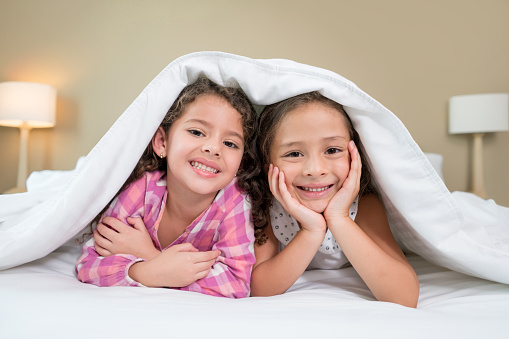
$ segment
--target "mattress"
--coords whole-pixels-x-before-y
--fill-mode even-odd
[[[79,246],[70,241],[44,258],[0,272],[0,338],[155,338],[160,337],[183,338],[313,338],[331,337],[372,338],[507,338],[509,327],[509,286],[459,273],[431,264],[418,255],[408,255],[409,261],[417,273],[420,283],[420,295],[417,310],[394,304],[376,301],[353,268],[307,271],[285,294],[271,297],[252,297],[244,299],[231,299],[209,296],[193,292],[156,288],[120,287],[99,287],[79,282],[74,275],[74,265],[81,251]]]

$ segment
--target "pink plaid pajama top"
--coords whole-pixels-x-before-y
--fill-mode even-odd
[[[218,192],[212,204],[188,226],[184,233],[166,248],[177,244],[190,243],[200,251],[220,250],[221,253],[207,276],[187,286],[175,289],[199,292],[210,295],[234,298],[240,298],[248,296],[250,289],[251,268],[255,261],[254,250],[254,229],[250,218],[251,206],[246,194],[239,187],[235,178],[230,184]],[[165,173],[158,171],[144,173],[143,177],[134,182],[115,199],[102,217],[110,216],[118,219],[128,225],[126,218],[130,216],[142,218],[156,248],[162,250],[157,237],[158,224],[163,212],[167,195]],[[128,277],[128,270],[135,263],[144,259],[123,253],[102,258],[95,250],[93,237],[83,245],[83,253],[76,265],[77,276],[80,281],[100,286],[144,286]]]

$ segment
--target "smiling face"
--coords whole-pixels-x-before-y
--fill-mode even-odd
[[[278,167],[285,175],[285,181],[290,194],[302,204],[315,212],[322,213],[335,193],[340,189],[350,170],[350,157],[348,149],[348,144],[350,140],[350,134],[342,114],[332,107],[319,102],[309,102],[288,112],[280,122],[272,142],[270,156],[271,163]]]
[[[157,134],[164,140],[162,150],[158,149],[157,141],[153,141],[153,147],[157,154],[162,153],[167,156],[167,175],[168,189],[179,194],[196,195],[202,195],[206,197],[214,197],[218,191],[228,185],[237,173],[243,155],[244,145],[242,117],[225,99],[216,95],[205,94],[198,97],[188,105],[181,116],[173,123],[165,137],[162,128],[159,129],[153,140],[157,140]]]

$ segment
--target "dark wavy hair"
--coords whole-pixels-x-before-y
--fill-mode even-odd
[[[258,119],[257,123],[256,138],[256,149],[259,163],[258,170],[252,175],[255,181],[251,185],[251,190],[249,193],[252,199],[252,215],[255,228],[256,243],[260,245],[264,244],[267,240],[265,229],[269,222],[269,209],[273,199],[273,196],[270,190],[267,177],[268,168],[270,163],[270,152],[277,130],[283,119],[288,113],[303,105],[313,102],[321,103],[334,109],[345,118],[350,137],[355,143],[359,151],[361,157],[362,167],[359,196],[366,195],[370,193],[378,194],[371,180],[371,171],[369,165],[366,160],[366,153],[359,136],[353,126],[351,120],[341,104],[325,97],[318,92],[309,92],[279,102],[265,107]]]
[[[234,109],[238,111],[242,118],[242,122],[244,138],[244,151],[237,175],[239,186],[247,192],[253,189],[247,179],[253,175],[249,172],[253,170],[256,160],[255,147],[253,146],[256,121],[256,113],[246,94],[238,86],[222,86],[215,83],[204,76],[200,76],[194,83],[188,85],[183,89],[166,114],[160,125],[167,134],[173,123],[182,116],[189,104],[195,101],[199,96],[206,95],[214,95],[225,99]],[[128,188],[130,184],[142,177],[144,172],[157,170],[166,172],[167,167],[166,158],[161,158],[154,152],[151,141],[150,141],[137,164],[128,178],[112,201],[123,191]],[[111,202],[92,220],[92,225],[98,222],[111,203]]]

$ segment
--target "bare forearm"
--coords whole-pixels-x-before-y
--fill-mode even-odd
[[[252,272],[251,285],[251,296],[269,296],[281,294],[290,288],[306,269],[316,253],[323,240],[324,232],[312,232],[305,230],[301,230],[283,250],[275,256],[256,266]]]
[[[159,282],[154,278],[158,275],[154,275],[153,269],[148,261],[143,261],[133,264],[129,269],[128,274],[130,278],[139,283],[145,286],[150,287],[168,287],[170,286],[165,286],[160,282]]]
[[[329,225],[334,236],[352,265],[367,285],[377,300],[396,303],[410,307],[416,307],[419,293],[419,283],[416,275],[413,269],[404,257],[403,254],[393,253],[381,247],[373,240],[354,222],[350,218],[337,224],[333,223]]]
[[[409,264],[395,258],[382,251],[375,253],[371,255],[366,255],[363,259],[358,256],[354,256],[353,265],[367,285],[377,300],[396,303],[408,307],[416,307],[419,294],[419,283],[416,274]]]
[[[138,257],[148,260],[150,260],[158,256],[161,252],[154,247],[150,247],[152,248],[147,248],[143,250]]]

